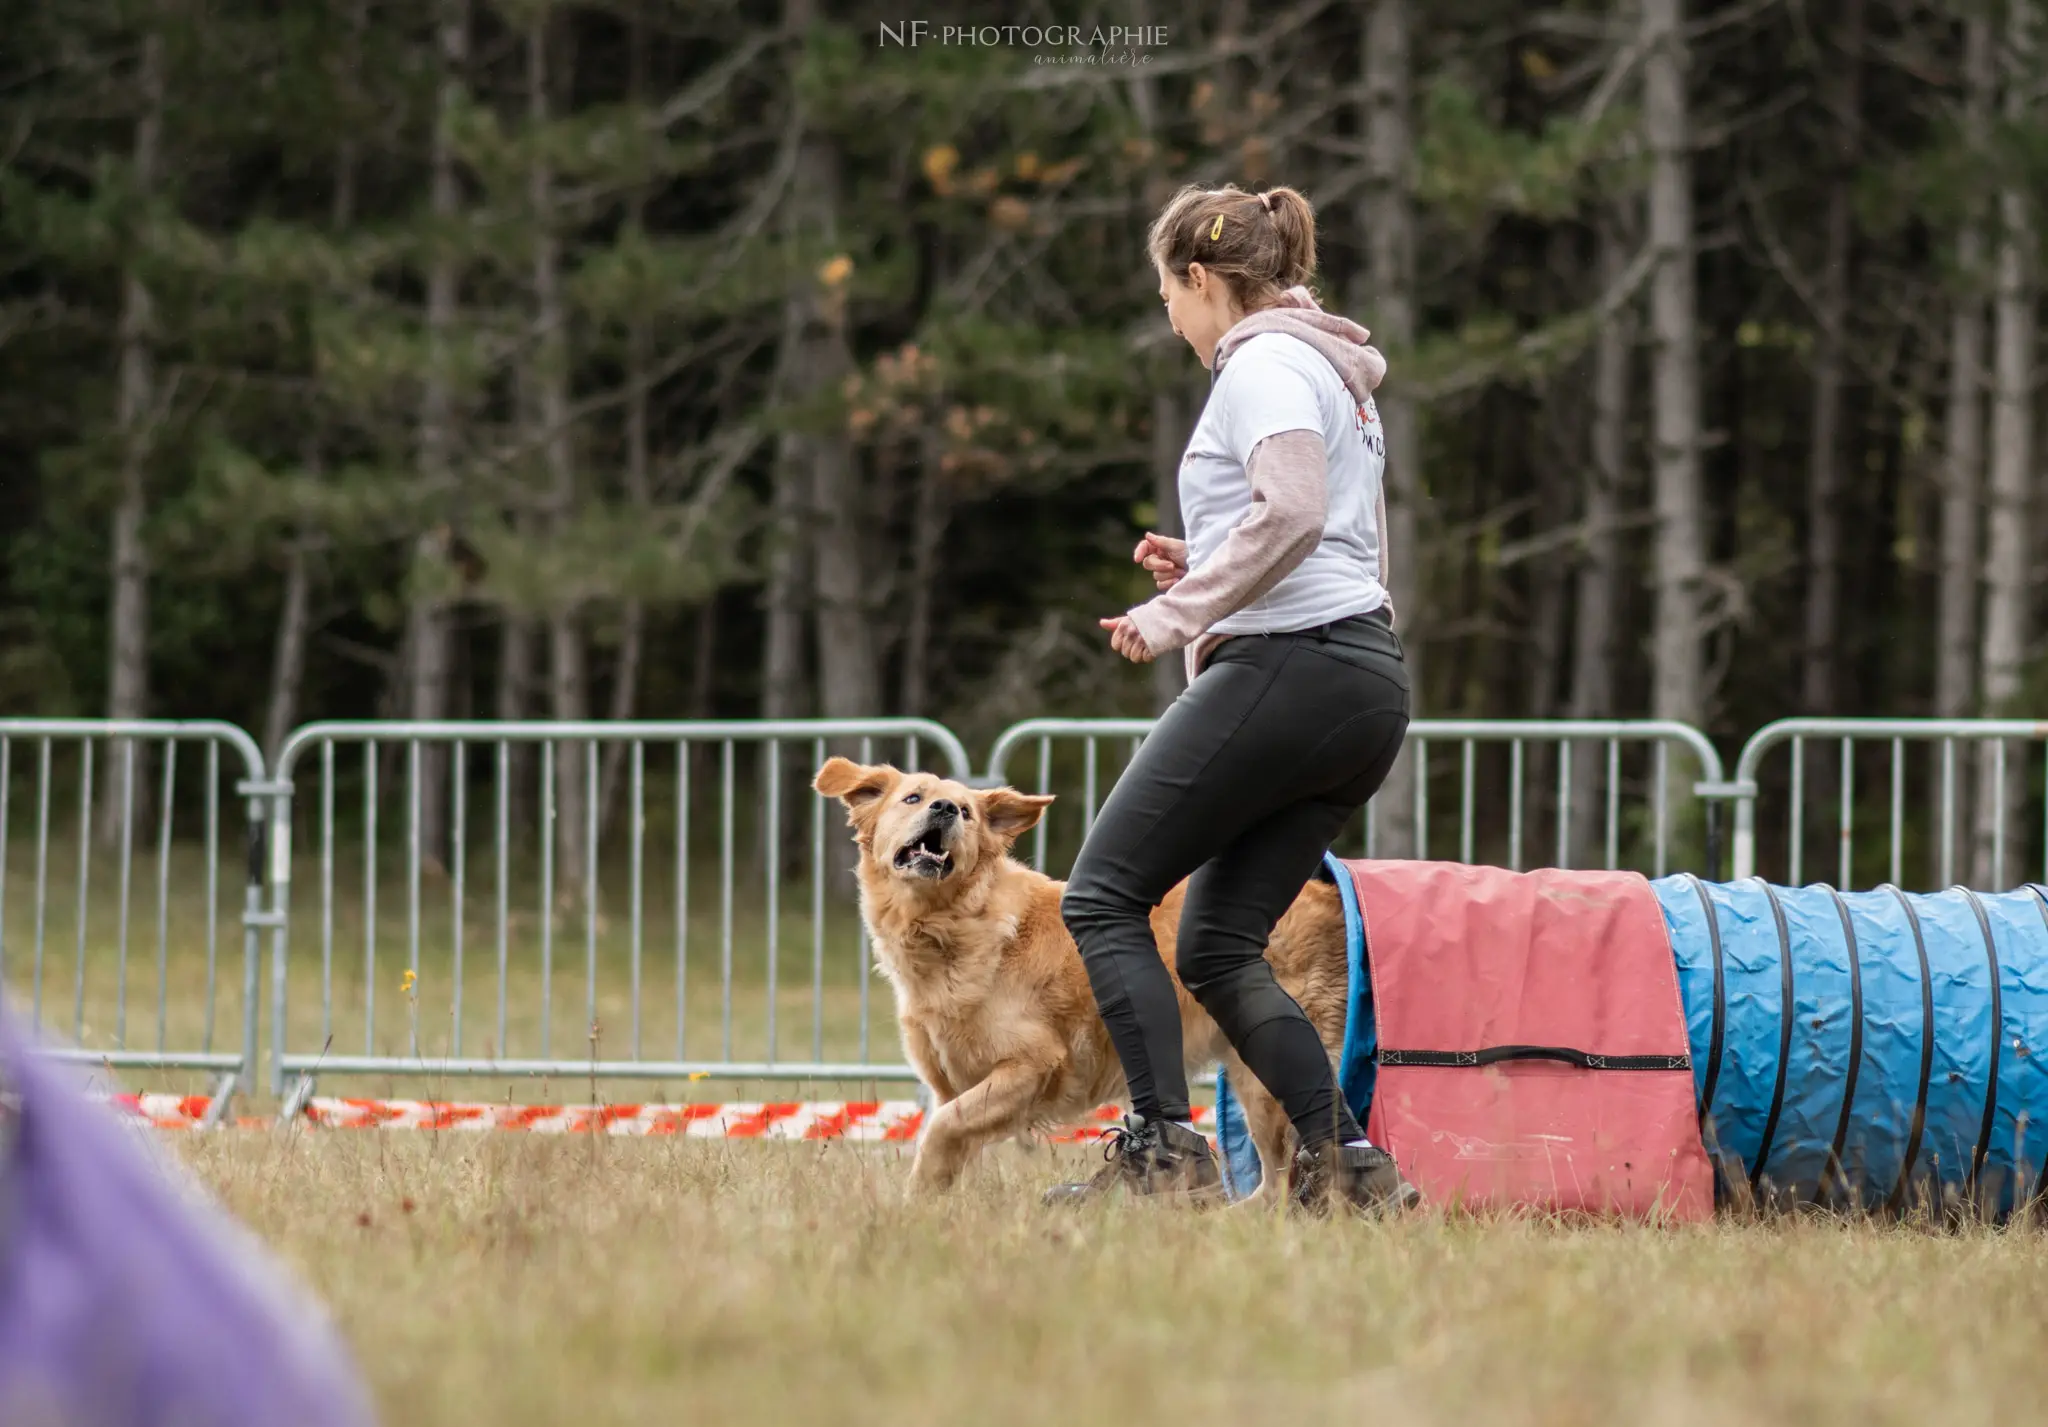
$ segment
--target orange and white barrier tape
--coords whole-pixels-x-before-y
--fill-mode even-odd
[[[1123,1106],[1103,1105],[1093,1111],[1080,1123],[1050,1134],[1046,1138],[1055,1143],[1092,1143],[1103,1139],[1110,1127],[1121,1123],[1126,1112]],[[1216,1132],[1213,1106],[1196,1106],[1192,1108],[1191,1122],[1196,1129],[1213,1140]]]
[[[200,1128],[212,1104],[212,1097],[205,1095],[180,1096],[162,1093],[121,1093],[97,1097],[116,1108],[136,1116],[159,1129],[176,1130]],[[273,1122],[266,1117],[241,1116],[233,1123],[245,1127],[266,1126]]]
[[[306,1107],[306,1119],[315,1126],[340,1129],[513,1130],[544,1134],[597,1133],[629,1137],[675,1135],[688,1138],[881,1141],[914,1139],[922,1123],[922,1110],[916,1101],[646,1104],[538,1106],[313,1097]]]
[[[916,1101],[842,1102],[762,1102],[524,1106],[499,1103],[392,1100],[315,1096],[308,1101],[303,1114],[308,1126],[337,1129],[511,1130],[538,1133],[601,1133],[619,1136],[676,1136],[713,1139],[911,1141],[923,1127],[923,1110]],[[108,1101],[162,1129],[194,1129],[204,1121],[212,1100],[207,1095],[128,1094],[110,1096]],[[1083,1143],[1098,1140],[1124,1113],[1119,1106],[1101,1106],[1078,1124],[1047,1137],[1058,1143]],[[1213,1133],[1213,1110],[1198,1106],[1194,1124],[1206,1133]],[[233,1123],[243,1127],[265,1127],[273,1122],[263,1117],[240,1116]]]

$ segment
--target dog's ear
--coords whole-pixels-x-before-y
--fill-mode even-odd
[[[984,819],[995,832],[1006,839],[1012,839],[1033,827],[1039,822],[1045,810],[1054,800],[1053,796],[1027,795],[1006,786],[983,792],[978,798]]]
[[[889,765],[864,766],[838,756],[826,760],[814,777],[813,787],[822,796],[841,798],[851,815],[857,814],[887,793],[902,778],[899,770]]]

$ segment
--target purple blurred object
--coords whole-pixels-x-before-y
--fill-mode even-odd
[[[9,1427],[364,1427],[375,1420],[354,1365],[320,1307],[287,1278],[262,1247],[138,1132],[80,1093],[66,1067],[35,1055],[25,1032],[0,1009],[0,1422]]]

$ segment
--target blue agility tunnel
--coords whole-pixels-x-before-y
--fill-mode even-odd
[[[1846,894],[1825,886],[1780,889],[1759,880],[1719,885],[1683,875],[1651,881],[1673,955],[1699,1109],[1700,1137],[1713,1166],[1717,1201],[1888,1211],[1968,1205],[1996,1218],[2048,1189],[2048,889],[1909,894],[1892,887]],[[1373,1088],[1373,1002],[1354,993],[1341,1084],[1362,1124],[1368,1122]],[[1233,1192],[1255,1188],[1259,1171],[1235,1103],[1219,1077],[1218,1132]],[[1368,964],[1366,924],[1387,920],[1357,915],[1339,863],[1331,865],[1346,900],[1354,969]]]
[[[1879,1210],[1967,1202],[1997,1216],[2039,1193],[2048,1150],[2048,894],[2038,887],[1994,895],[1961,889],[1919,895],[1890,888],[1845,894],[1821,885],[1787,890],[1756,880],[1722,886],[1683,876],[1655,881],[1676,960],[1707,1149],[1716,1163],[1719,1195]]]

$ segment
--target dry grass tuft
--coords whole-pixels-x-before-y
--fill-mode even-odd
[[[2040,1399],[2039,1326],[2048,1298],[2048,1238],[2033,1230],[1934,1232],[1787,1221],[1677,1231],[1422,1219],[1387,1227],[1113,1205],[1085,1213],[1042,1211],[1037,1188],[1089,1160],[1078,1154],[1002,1150],[951,1199],[905,1202],[906,1155],[880,1147],[333,1133],[195,1137],[185,1151],[198,1170],[327,1297],[353,1341],[392,1424],[806,1423],[945,1424],[1347,1421],[1397,1424],[1988,1423],[2036,1416]]]

